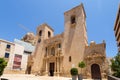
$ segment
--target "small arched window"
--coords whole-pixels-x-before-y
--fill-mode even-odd
[[[39,36],[42,36],[42,30],[39,31]]]
[[[58,47],[59,48],[61,48],[61,44],[59,42]]]
[[[49,30],[48,32],[48,38],[52,37],[51,36],[51,34]]]
[[[51,55],[53,55],[54,57],[55,53],[55,48],[53,48],[55,47],[51,48]]]
[[[48,50],[46,46],[45,52],[46,50],[46,54],[47,54],[47,50]]]
[[[71,16],[71,24],[72,24],[76,23],[76,19],[75,15],[73,16]]]
[[[69,56],[69,62],[73,61],[72,60],[71,56]]]
[[[39,39],[38,42],[39,44],[41,41],[41,39]]]
[[[45,56],[47,56],[48,48],[46,46],[45,51]]]

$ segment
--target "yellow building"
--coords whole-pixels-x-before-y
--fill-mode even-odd
[[[1,39],[0,40],[0,57],[5,58],[5,59],[8,63],[6,69],[12,69],[12,65],[11,67],[12,63],[13,65],[11,57],[14,57],[12,55],[14,54],[15,44],[11,42]]]

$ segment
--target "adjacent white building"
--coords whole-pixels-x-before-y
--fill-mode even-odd
[[[6,69],[4,70],[7,70],[10,69],[8,70],[12,69],[12,64],[13,64],[12,60],[14,53],[15,48],[15,44],[11,42],[1,39],[0,40],[0,57],[5,58],[5,59],[8,63]]]
[[[34,46],[31,45],[28,43],[15,39],[14,42],[10,42],[6,40],[0,39],[0,57],[5,58],[5,59],[8,63],[6,68],[5,69],[4,73],[25,73],[26,69],[27,69],[28,55],[33,53],[31,52],[34,50]],[[30,47],[32,46],[32,48]]]
[[[30,74],[31,73],[31,66],[29,66],[29,60],[31,55],[33,55],[34,49],[35,49],[35,46],[30,43],[19,40],[22,40],[14,39],[14,43],[18,44],[24,47],[24,53],[23,53],[23,57],[25,58],[21,60],[24,60],[23,64],[22,63],[23,67],[21,68],[26,71],[24,71],[26,74]],[[25,66],[24,66],[25,65]],[[23,68],[24,67],[24,68]]]

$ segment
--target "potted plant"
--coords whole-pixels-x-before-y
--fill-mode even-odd
[[[72,80],[76,80],[77,78],[78,73],[78,69],[76,68],[71,68],[70,72],[72,76]]]
[[[78,76],[78,80],[82,80],[82,69],[86,66],[84,62],[82,60],[80,63],[79,61],[78,67],[81,68],[81,72]]]
[[[7,62],[3,59],[5,58],[0,58],[0,77],[1,77],[4,71],[4,69],[7,65]],[[2,78],[1,80],[3,80]]]

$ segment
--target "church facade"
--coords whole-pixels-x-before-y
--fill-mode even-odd
[[[73,67],[77,67],[80,73],[81,73],[79,68],[78,68],[78,64],[80,61],[84,61],[86,65],[86,66],[83,70],[83,72],[82,72],[85,78],[105,78],[106,74],[107,74],[106,59],[106,54],[105,49],[106,51],[106,46],[105,42],[104,42],[100,44],[96,44],[95,42],[91,42],[91,43],[92,44],[88,45],[87,33],[86,26],[86,16],[83,4],[80,5],[75,7],[70,10],[66,11],[64,14],[64,32],[58,35],[55,35],[54,37],[54,31],[50,26],[45,23],[39,26],[38,25],[36,36],[36,48],[33,55],[31,60],[29,60],[33,62],[31,63],[33,64],[27,65],[31,67],[31,73],[40,75],[53,76],[64,76],[69,77],[70,75],[70,69]],[[97,76],[95,73],[97,73],[98,72]]]

